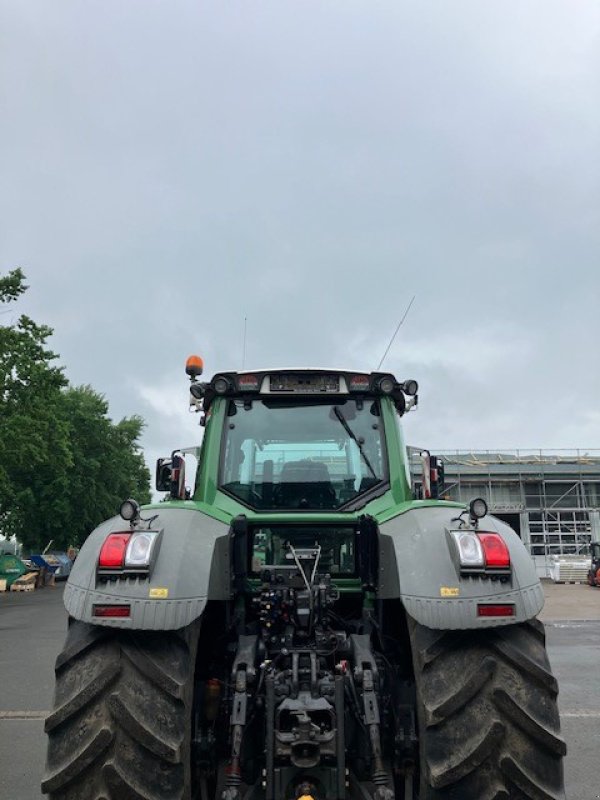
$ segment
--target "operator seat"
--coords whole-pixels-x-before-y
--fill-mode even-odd
[[[274,488],[274,506],[280,508],[315,508],[319,509],[330,508],[335,508],[337,504],[337,498],[327,466],[321,462],[305,459],[284,464],[279,478],[279,482]]]

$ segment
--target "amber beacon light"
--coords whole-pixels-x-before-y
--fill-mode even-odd
[[[192,355],[187,358],[186,364],[186,374],[193,379],[200,376],[203,372],[204,365],[203,360],[200,356],[196,355]]]

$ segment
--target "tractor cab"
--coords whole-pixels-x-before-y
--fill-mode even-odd
[[[341,509],[359,496],[387,482],[389,475],[386,461],[379,399],[374,397],[358,400],[346,397],[265,397],[250,400],[234,397],[228,398],[222,448],[222,461],[219,479],[219,488],[252,508],[285,510],[308,509]]]
[[[188,360],[187,371],[191,378],[190,401],[192,408],[200,413],[205,432],[193,499],[239,506],[239,512],[337,512],[354,511],[395,488],[395,502],[411,499],[411,491],[406,453],[397,419],[417,404],[417,381],[399,381],[390,373],[355,373],[347,371],[308,370],[274,370],[218,373],[208,382],[200,382],[201,362],[197,357]],[[172,476],[167,475],[167,480],[157,480],[157,488],[165,490]],[[181,479],[174,488],[175,496],[183,499]],[[180,465],[175,456],[166,465],[167,469]],[[165,471],[163,460],[158,467],[157,476]]]

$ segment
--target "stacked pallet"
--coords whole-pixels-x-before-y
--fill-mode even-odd
[[[34,591],[36,586],[37,572],[30,572],[20,577],[11,584],[10,591],[23,591],[25,592]]]
[[[565,556],[554,556],[551,572],[551,576],[555,583],[587,583],[587,577],[590,565],[589,560],[574,556],[573,557]]]

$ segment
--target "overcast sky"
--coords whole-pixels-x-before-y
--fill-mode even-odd
[[[22,266],[31,288],[12,314],[25,312],[56,329],[52,342],[73,384],[89,383],[108,398],[113,418],[139,413],[147,420],[144,443],[149,460],[199,440],[198,418],[187,413],[186,355],[196,352],[204,357],[208,373],[241,367],[244,317],[248,318],[247,366],[335,365],[374,370],[412,295],[417,298],[384,364],[401,379],[415,377],[420,383],[420,409],[404,421],[409,444],[439,448],[600,447],[600,5],[597,1],[371,0],[193,0],[0,0],[0,272]]]

